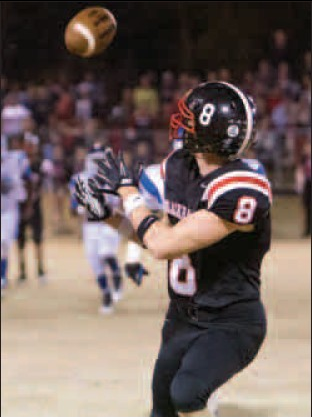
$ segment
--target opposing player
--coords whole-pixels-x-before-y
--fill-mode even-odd
[[[100,313],[105,314],[110,314],[113,310],[113,304],[121,299],[123,290],[122,275],[118,259],[118,252],[120,241],[120,234],[112,227],[100,221],[87,213],[74,196],[74,186],[78,177],[83,181],[87,181],[91,177],[97,173],[98,168],[96,162],[104,158],[104,147],[99,143],[95,143],[88,153],[86,160],[84,171],[73,176],[70,183],[70,189],[72,196],[71,207],[73,211],[83,216],[83,239],[86,255],[94,273],[99,287],[102,293],[102,304],[100,308]],[[143,277],[147,272],[140,262],[141,251],[137,244],[129,243],[127,250],[127,261],[125,265],[125,273],[138,285],[140,285]],[[120,199],[113,195],[107,197],[110,202],[110,207],[113,212],[117,210],[120,204]]]
[[[252,100],[235,86],[220,81],[202,84],[188,92],[179,102],[179,113],[171,117],[171,138],[183,138],[183,149],[171,153],[162,165],[164,183],[165,211],[167,215],[161,220],[148,209],[144,199],[138,191],[136,176],[129,171],[121,158],[114,158],[111,152],[107,151],[95,181],[89,181],[89,189],[84,189],[85,195],[94,196],[93,201],[85,199],[88,209],[97,215],[105,213],[108,222],[118,228],[125,220],[118,216],[111,217],[107,207],[100,204],[97,196],[107,188],[118,193],[122,197],[125,213],[133,228],[132,239],[137,239],[158,259],[168,259],[168,287],[171,300],[162,333],[162,342],[153,377],[153,417],[208,416],[209,399],[220,386],[251,363],[257,354],[266,336],[266,316],[260,295],[260,273],[263,257],[270,247],[271,229],[270,217],[271,195],[270,185],[259,164],[241,159],[244,152],[253,142],[255,123],[255,109]],[[216,415],[216,410],[210,408],[211,415]],[[77,184],[77,192],[81,192],[81,184]]]
[[[8,148],[1,149],[1,294],[3,295],[8,283],[7,279],[9,251],[14,240],[17,236],[18,231],[19,213],[19,204],[24,201],[29,208],[25,186],[30,183],[31,172],[28,159],[23,149],[22,137],[18,135],[14,135],[8,139]]]
[[[27,156],[28,156],[31,171],[30,180],[31,187],[28,188],[28,198],[25,202],[20,203],[20,216],[18,232],[19,275],[18,281],[21,283],[27,279],[25,257],[26,233],[28,226],[32,231],[32,237],[36,250],[37,274],[40,283],[44,283],[46,280],[46,275],[44,266],[43,245],[43,235],[44,225],[42,209],[42,202],[43,182],[46,175],[44,167],[44,160],[42,159],[40,150],[38,144],[28,148]],[[30,205],[31,210],[29,216],[27,213]]]

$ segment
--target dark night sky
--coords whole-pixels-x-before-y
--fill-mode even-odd
[[[286,29],[290,37],[290,44],[295,55],[310,48],[311,32],[311,3],[298,1],[288,2],[158,2],[113,1],[31,2],[1,2],[2,64],[3,71],[10,77],[26,78],[61,66],[69,70],[91,68],[115,70],[135,70],[171,68],[175,70],[190,69],[205,71],[223,66],[229,66],[239,71],[252,66],[262,57],[273,30],[277,28]],[[118,24],[117,36],[108,50],[97,59],[85,60],[69,55],[64,47],[63,36],[65,25],[72,16],[82,8],[91,5],[101,5],[108,8],[115,14]]]

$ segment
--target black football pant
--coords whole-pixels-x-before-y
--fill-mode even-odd
[[[189,317],[188,313],[182,313],[171,303],[162,333],[162,343],[155,367],[153,379],[153,406],[152,417],[178,417],[179,412],[193,412],[205,409],[209,396],[219,387],[236,374],[245,368],[255,357],[265,337],[266,331],[266,323],[264,310],[262,304],[258,301],[228,307],[217,313],[204,313],[202,317]]]
[[[18,245],[21,250],[25,247],[26,239],[26,230],[29,226],[32,230],[32,236],[34,243],[38,245],[42,242],[43,228],[43,220],[41,207],[40,202],[36,202],[33,207],[33,216],[29,219],[23,219],[23,211],[25,210],[26,204],[24,203],[20,204],[20,219],[18,233]]]

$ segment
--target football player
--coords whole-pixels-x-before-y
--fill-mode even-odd
[[[32,229],[32,237],[36,250],[37,274],[40,283],[46,283],[46,278],[44,266],[43,245],[43,239],[44,223],[42,207],[43,182],[46,176],[44,168],[45,161],[42,159],[41,152],[38,145],[28,146],[27,156],[29,161],[31,173],[30,177],[31,187],[27,189],[28,193],[27,202],[22,202],[20,205],[20,216],[18,232],[18,246],[19,268],[19,276],[18,281],[21,283],[27,280],[25,257],[25,250],[27,231],[28,227]],[[27,216],[28,204],[27,205],[28,200],[30,203],[31,211],[29,216]]]
[[[104,155],[104,147],[99,143],[95,143],[89,151],[85,161],[85,170],[73,176],[70,183],[70,189],[72,197],[71,206],[72,212],[76,212],[83,216],[83,239],[86,255],[94,273],[99,287],[102,293],[102,303],[99,311],[103,314],[110,314],[113,310],[113,304],[121,299],[122,295],[122,276],[120,266],[117,257],[120,240],[120,233],[109,225],[102,222],[94,216],[87,212],[79,203],[79,199],[75,198],[74,191],[74,186],[79,176],[81,181],[86,181],[96,173],[98,169],[96,161],[103,159]],[[136,243],[130,242],[128,245],[125,267],[125,271],[128,277],[132,279],[137,285],[141,284],[143,276],[147,274],[147,270],[143,266],[140,261],[141,251]],[[111,211],[117,211],[120,204],[120,199],[114,195],[107,196],[110,202]]]
[[[270,184],[258,162],[241,159],[253,141],[255,130],[255,108],[252,99],[235,86],[224,82],[211,82],[201,84],[187,93],[179,102],[179,113],[172,116],[170,133],[171,139],[183,139],[183,149],[172,152],[161,165],[164,182],[164,215],[161,219],[148,209],[144,197],[139,193],[137,177],[124,164],[122,157],[115,158],[110,150],[106,151],[105,159],[99,163],[99,174],[88,183],[89,188],[83,191],[91,197],[84,203],[88,209],[96,215],[101,214],[109,224],[119,227],[126,222],[122,215],[111,216],[107,206],[99,203],[99,196],[108,189],[117,193],[122,198],[125,215],[132,227],[133,233],[128,235],[137,240],[157,259],[168,259],[168,287],[171,300],[162,332],[162,341],[153,376],[153,417],[209,416],[209,400],[219,387],[250,364],[255,358],[266,336],[267,320],[260,293],[261,281],[260,277],[262,260],[270,247],[271,231],[270,209],[272,198]],[[210,407],[211,414],[216,416],[216,410]],[[77,192],[81,191],[81,184],[77,183]]]
[[[7,279],[9,251],[14,240],[17,236],[19,219],[20,215],[19,208],[19,204],[23,202],[27,208],[24,214],[25,218],[30,212],[30,201],[27,197],[26,188],[31,188],[31,171],[28,159],[23,149],[23,137],[20,135],[12,135],[8,140],[8,147],[1,148],[1,295],[3,295],[8,283]]]

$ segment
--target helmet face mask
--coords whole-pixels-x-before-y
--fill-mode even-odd
[[[254,136],[254,125],[255,107],[251,99],[236,87],[230,84],[221,82],[212,82],[202,84],[187,93],[178,103],[179,113],[173,115],[171,119],[170,128],[170,140],[183,139],[183,147],[193,153],[212,153],[230,159],[235,159],[252,144]]]

